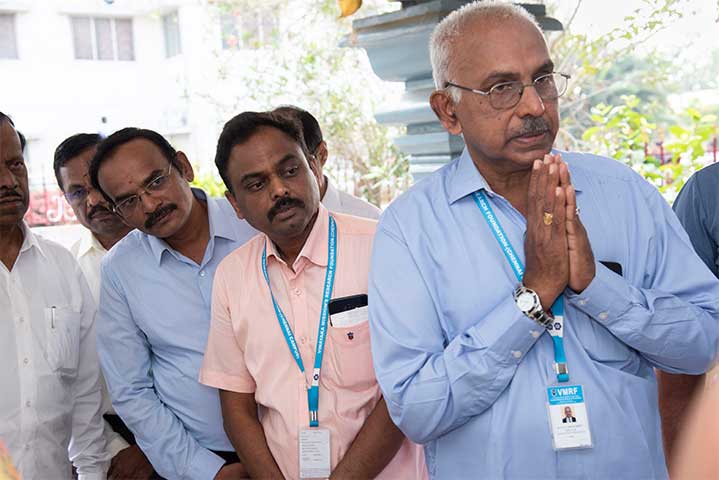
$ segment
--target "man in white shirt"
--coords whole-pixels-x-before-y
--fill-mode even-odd
[[[381,212],[379,208],[357,197],[335,188],[323,173],[323,168],[328,158],[328,152],[327,145],[323,138],[322,132],[319,124],[315,117],[308,112],[296,106],[288,105],[277,108],[274,112],[293,119],[301,124],[306,145],[311,154],[310,161],[314,159],[317,172],[317,178],[320,190],[321,202],[328,210],[370,219],[378,219]]]
[[[99,306],[100,276],[100,263],[105,254],[131,230],[112,210],[103,195],[92,187],[89,176],[89,163],[103,138],[100,134],[80,133],[65,139],[55,150],[53,167],[58,184],[80,223],[85,227],[81,238],[72,246],[71,250],[85,276],[95,301]],[[112,408],[109,394],[103,380],[103,398],[104,430],[108,451],[112,459],[109,474],[110,478],[126,478],[141,479],[150,478],[154,471],[151,464],[135,442],[132,434]]]
[[[0,439],[5,442],[22,477],[27,480],[72,479],[71,460],[80,479],[105,479],[109,461],[103,433],[99,368],[96,352],[94,324],[95,304],[79,266],[69,251],[54,243],[33,234],[23,220],[29,204],[28,176],[19,138],[10,119],[0,112],[0,365]]]

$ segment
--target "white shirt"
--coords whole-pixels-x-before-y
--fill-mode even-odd
[[[75,259],[70,252],[55,243],[35,235],[23,224],[25,238],[11,272],[0,262],[0,387],[0,439],[5,442],[20,473],[25,480],[72,479],[70,458],[76,467],[81,480],[104,479],[109,461],[102,432],[99,366],[96,351],[94,326],[95,306],[86,282]]]
[[[84,229],[81,238],[71,247],[71,251],[76,258],[81,269],[86,279],[96,305],[99,305],[100,279],[100,269],[101,261],[107,251],[90,230]],[[107,448],[111,458],[113,458],[122,450],[130,446],[121,436],[113,430],[109,423],[103,420],[104,426],[104,434],[107,444]],[[112,406],[110,396],[103,376],[101,374],[102,392],[102,413],[116,414]]]
[[[371,219],[379,219],[381,212],[379,208],[361,199],[342,191],[338,190],[330,183],[329,179],[325,175],[325,180],[327,187],[325,194],[320,202],[330,211]]]

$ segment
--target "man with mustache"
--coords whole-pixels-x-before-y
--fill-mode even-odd
[[[460,156],[393,202],[382,215],[376,234],[369,283],[370,329],[375,370],[393,420],[410,439],[424,445],[433,478],[668,478],[662,446],[654,368],[686,373],[703,373],[713,359],[719,334],[719,283],[694,253],[685,232],[657,190],[624,164],[594,155],[551,150],[559,127],[559,98],[567,88],[567,75],[556,71],[540,28],[530,13],[513,4],[477,0],[451,13],[434,29],[430,45],[436,91],[430,97],[431,106],[447,131],[464,137],[465,149]],[[567,405],[581,421],[567,425],[558,420]]]
[[[29,201],[28,176],[20,139],[10,118],[0,112],[0,365],[0,436],[6,444],[22,477],[29,480],[62,479],[69,480],[73,477],[71,461],[79,479],[104,479],[110,462],[102,432],[100,370],[96,354],[94,320],[96,307],[79,265],[70,252],[58,245],[34,234],[23,220]]]
[[[91,185],[100,191],[128,226],[136,228],[116,244],[103,260],[101,270],[102,281],[98,319],[98,351],[115,409],[127,425],[160,476],[171,479],[226,479],[241,475],[243,470],[223,429],[218,392],[197,382],[209,328],[212,279],[220,261],[256,233],[246,222],[238,220],[228,200],[211,198],[201,190],[189,187],[194,175],[186,154],[176,150],[157,132],[144,129],[126,128],[111,135],[98,146],[90,166]]]
[[[314,163],[314,169],[317,173],[318,184],[320,191],[320,199],[322,203],[329,211],[347,214],[365,218],[378,219],[381,212],[379,208],[359,198],[337,189],[323,173],[323,169],[329,155],[326,142],[324,141],[322,132],[319,123],[315,117],[307,111],[292,105],[288,105],[276,108],[274,112],[295,120],[301,124],[304,141],[310,153],[310,161]]]
[[[65,139],[55,150],[53,167],[58,184],[80,223],[86,229],[79,240],[70,249],[77,259],[88,283],[96,304],[99,304],[100,276],[100,262],[109,249],[127,234],[131,230],[114,211],[102,194],[91,186],[89,175],[89,163],[103,137],[98,134],[80,133]],[[108,475],[112,478],[149,478],[153,472],[152,466],[136,444],[132,435],[112,407],[108,393],[103,380],[103,411],[105,419],[105,437],[112,460]]]
[[[366,298],[369,258],[376,221],[330,212],[319,202],[319,190],[299,126],[289,119],[269,113],[245,112],[228,121],[218,141],[216,163],[228,190],[227,196],[238,215],[262,233],[227,257],[218,269],[213,290],[212,325],[200,379],[205,384],[219,388],[224,420],[230,438],[252,478],[358,478],[421,479],[426,476],[420,447],[409,442],[392,423],[375,379],[370,356]]]

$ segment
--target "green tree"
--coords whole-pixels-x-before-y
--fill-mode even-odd
[[[234,92],[229,98],[210,93],[206,97],[214,103],[225,118],[247,109],[271,109],[283,104],[294,104],[309,111],[318,118],[329,148],[330,158],[326,167],[327,174],[342,187],[378,205],[386,204],[409,185],[408,161],[391,142],[400,130],[377,124],[373,113],[397,87],[385,84],[375,77],[363,50],[341,46],[351,31],[351,20],[339,19],[339,6],[335,0],[281,2],[270,0],[260,3],[250,0],[214,0],[208,8],[226,25],[228,15],[247,16],[258,10],[276,15],[278,34],[267,37],[250,49],[228,49],[218,58],[220,89]],[[364,14],[380,13],[390,7],[389,2],[374,0],[363,5]]]

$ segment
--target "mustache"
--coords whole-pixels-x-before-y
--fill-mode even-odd
[[[511,139],[523,136],[530,136],[542,134],[547,132],[551,129],[549,124],[543,117],[530,117],[523,120],[521,127],[519,128],[510,135]]]
[[[96,205],[89,211],[87,216],[90,220],[91,219],[96,215],[100,213],[112,213],[112,211],[106,207],[102,205]]]
[[[177,205],[173,204],[169,204],[160,207],[156,210],[150,214],[148,216],[144,224],[145,229],[149,229],[153,227],[162,217],[176,209],[177,209]]]
[[[267,217],[271,223],[277,214],[286,209],[292,207],[304,208],[305,204],[302,200],[290,197],[284,197],[276,201],[272,208],[267,212]]]
[[[24,196],[20,192],[13,188],[4,187],[0,192],[0,201],[9,200],[23,200]]]

